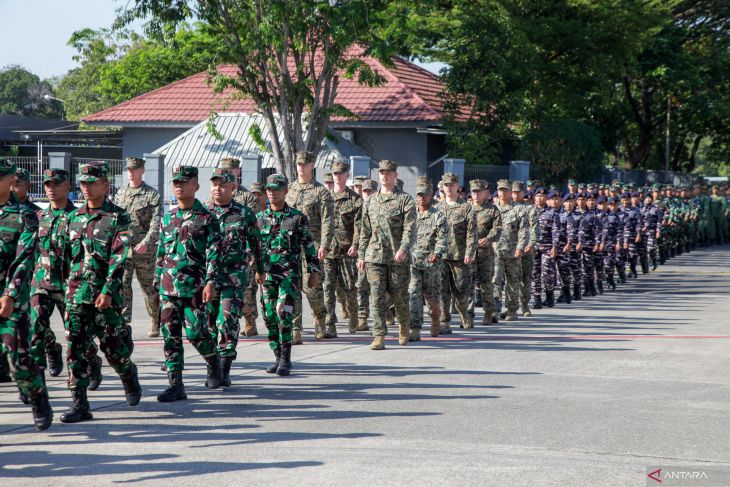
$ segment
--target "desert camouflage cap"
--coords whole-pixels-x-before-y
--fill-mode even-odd
[[[469,182],[471,192],[472,191],[481,191],[487,189],[488,189],[489,185],[485,180],[478,179],[474,179]]]
[[[324,182],[329,183],[330,183],[334,182],[334,178],[332,173],[330,172],[324,174]]]
[[[52,169],[47,169],[44,171],[43,178],[44,183],[47,182],[51,182],[57,184],[64,182],[69,180],[69,172],[63,169],[54,168]]]
[[[251,192],[256,193],[261,193],[264,191],[262,183],[257,182],[253,182],[250,186],[250,188]]]
[[[433,194],[433,185],[431,180],[426,176],[419,176],[416,180],[416,194]]]
[[[178,166],[174,168],[172,180],[175,181],[187,182],[194,178],[198,178],[198,168],[191,166]]]
[[[16,165],[12,162],[6,159],[0,159],[0,176],[14,175],[16,173],[17,169]]]
[[[521,181],[513,181],[512,184],[512,191],[517,192],[525,191],[524,190],[524,183]]]
[[[442,175],[441,182],[444,184],[452,184],[454,183],[458,184],[459,182],[459,177],[457,174],[453,173],[446,173]]]
[[[501,179],[497,181],[497,189],[507,190],[511,190],[512,185],[510,180],[508,179]]]
[[[80,166],[80,174],[79,181],[93,183],[100,179],[108,177],[108,163],[104,161],[94,161]]]
[[[220,160],[219,167],[221,168],[232,169],[236,169],[240,167],[240,160],[232,157],[225,157]]]
[[[332,168],[332,172],[336,174],[337,173],[348,173],[350,169],[350,168],[349,164],[343,161],[337,161],[333,163]]]
[[[280,190],[288,187],[288,181],[285,175],[279,174],[272,174],[267,177],[265,185],[264,184],[265,189]]]
[[[376,191],[377,189],[377,183],[374,181],[370,179],[365,179],[362,183],[362,187],[363,191]]]
[[[354,186],[362,186],[363,182],[369,178],[365,176],[356,176],[354,179]]]
[[[145,166],[145,159],[137,157],[128,157],[126,160],[126,165],[127,169],[133,169],[144,168]]]
[[[385,171],[392,172],[397,171],[397,164],[395,161],[389,160],[381,160],[379,164],[379,171]]]
[[[313,163],[315,160],[314,154],[308,151],[298,151],[295,156],[295,160],[296,164],[306,164]]]
[[[30,173],[27,169],[23,168],[17,168],[15,175],[16,176],[16,180],[22,181],[29,182],[31,177]]]
[[[210,180],[219,179],[226,183],[230,183],[235,181],[235,175],[230,169],[219,167],[220,168],[215,168],[213,174],[210,179]]]

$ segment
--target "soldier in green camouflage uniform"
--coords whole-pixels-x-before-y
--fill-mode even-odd
[[[528,241],[520,261],[520,269],[521,273],[520,278],[520,300],[523,316],[531,316],[531,311],[529,305],[532,289],[532,277],[534,266],[535,253],[534,249],[539,237],[538,220],[537,212],[533,203],[524,200],[524,184],[520,181],[514,181],[512,184],[512,192],[513,200],[519,207],[523,219],[527,225],[528,233]]]
[[[349,165],[338,160],[333,165],[334,188],[332,195],[334,202],[334,226],[331,250],[323,261],[324,274],[325,278],[323,287],[327,312],[326,318],[327,334],[336,337],[335,295],[337,287],[343,290],[349,323],[349,332],[354,334],[357,330],[357,293],[356,284],[357,278],[356,259],[361,223],[363,202],[361,197],[345,185],[349,175]]]
[[[453,298],[462,322],[461,328],[469,329],[474,325],[468,311],[470,298],[472,294],[472,282],[470,268],[476,255],[477,241],[476,221],[472,206],[465,201],[458,199],[459,177],[454,173],[445,173],[442,178],[445,199],[435,207],[445,215],[450,232],[449,239],[449,248],[443,258],[441,297],[441,321],[440,334],[450,334],[450,303]]]
[[[258,335],[258,331],[256,325],[256,319],[258,316],[258,308],[256,295],[259,287],[255,279],[255,272],[250,268],[248,277],[249,281],[244,292],[244,298],[243,311],[245,324],[243,330],[239,333],[243,336],[249,337]],[[262,184],[258,182],[253,182],[250,191],[257,199],[257,208],[264,210],[267,206],[266,195]],[[254,216],[259,212],[253,212]]]
[[[428,307],[431,320],[431,336],[435,337],[439,334],[441,310],[442,258],[448,251],[449,228],[445,216],[432,205],[433,197],[433,184],[429,178],[424,176],[419,176],[416,181],[417,207],[416,225],[417,229],[416,243],[413,249],[413,254],[408,292],[410,299],[410,308],[412,319],[409,341],[420,341],[420,334],[423,324],[423,317],[424,299]]]
[[[229,169],[217,168],[211,178],[212,184],[212,201],[208,203],[208,210],[217,217],[220,223],[221,234],[220,255],[220,267],[216,284],[218,291],[216,298],[208,304],[208,327],[213,337],[217,342],[222,364],[222,385],[227,387],[231,385],[230,378],[231,365],[237,356],[236,351],[244,298],[244,290],[248,284],[248,261],[252,258],[257,273],[262,273],[260,236],[256,217],[248,208],[232,200],[235,180],[235,176]]]
[[[10,370],[21,393],[28,397],[32,405],[34,422],[37,429],[42,430],[49,428],[53,418],[42,370],[30,352],[30,323],[28,318],[29,298],[29,278],[32,272],[37,237],[36,233],[38,225],[37,216],[26,206],[21,204],[10,190],[15,181],[16,165],[0,158],[0,271],[0,348],[10,359]]]
[[[102,350],[110,364],[119,375],[123,383],[127,402],[134,407],[142,397],[137,375],[137,369],[131,358],[131,338],[121,313],[122,308],[121,283],[129,247],[128,233],[130,218],[126,211],[109,201],[108,166],[106,162],[99,161],[81,166],[79,180],[86,203],[68,214],[68,234],[69,276],[66,283],[66,310],[64,322],[68,349],[67,356],[69,375],[68,384],[73,396],[73,406],[61,416],[61,422],[72,423],[92,418],[86,394],[89,383],[87,355],[94,337],[98,337]]]
[[[399,326],[399,345],[406,346],[409,339],[411,318],[408,295],[408,284],[410,280],[410,254],[415,244],[416,234],[416,211],[413,199],[407,194],[396,189],[397,165],[394,161],[382,160],[379,165],[381,190],[369,198],[363,210],[363,220],[358,251],[358,267],[362,272],[367,266],[367,277],[371,287],[370,311],[374,322],[374,338],[370,349],[379,350],[385,349],[385,336],[387,332],[385,321],[388,293],[392,299],[396,310]]]
[[[206,304],[213,301],[220,269],[220,227],[218,219],[194,196],[199,188],[197,167],[179,166],[173,170],[173,192],[178,202],[163,217],[160,228],[160,239],[157,251],[155,286],[160,292],[160,323],[164,339],[165,362],[170,386],[156,398],[161,402],[171,402],[187,398],[182,378],[184,366],[184,352],[182,340],[183,328],[190,342],[207,363],[207,387],[213,389],[220,387],[222,380],[220,357],[207,325]]]
[[[159,225],[163,210],[159,192],[143,181],[145,160],[141,158],[127,158],[126,164],[129,183],[117,192],[114,203],[126,210],[131,219],[129,238],[129,254],[125,263],[122,290],[124,300],[123,315],[127,324],[131,323],[133,298],[132,279],[135,273],[142,289],[147,312],[151,319],[151,326],[147,336],[159,337],[159,295],[153,285],[155,269],[155,251],[159,236]]]
[[[68,198],[70,188],[69,173],[62,169],[49,169],[44,172],[44,188],[49,199],[49,207],[37,213],[39,219],[38,238],[35,268],[31,285],[30,312],[32,331],[31,352],[36,362],[42,367],[46,367],[46,354],[48,354],[48,366],[49,374],[54,377],[60,375],[63,367],[62,346],[56,342],[56,337],[50,326],[50,319],[55,307],[63,317],[65,313],[64,292],[64,283],[68,275],[67,241],[68,237],[68,214],[77,208]],[[96,357],[96,346],[91,343]]]
[[[29,171],[23,168],[17,168],[15,178],[15,182],[13,188],[16,198],[20,203],[26,206],[34,212],[36,213],[42,209],[39,206],[33,202],[29,195],[31,184],[31,176]]]
[[[308,152],[298,152],[296,158],[298,180],[289,185],[286,199],[287,205],[300,211],[307,217],[314,243],[318,249],[317,256],[320,261],[324,259],[331,248],[333,235],[334,221],[333,217],[334,203],[330,192],[320,183],[313,179],[313,171],[315,159],[313,154]],[[307,297],[314,316],[315,326],[315,337],[320,338],[335,338],[325,330],[325,324],[326,312],[322,282],[318,281],[316,286],[312,288],[307,285],[308,273],[305,267],[302,274],[303,284],[302,288]],[[295,309],[293,345],[301,344],[302,316],[301,294],[297,296]]]
[[[483,180],[471,180],[470,184],[477,229],[477,252],[474,265],[476,272],[476,278],[479,284],[479,289],[482,294],[482,305],[484,313],[481,325],[488,325],[497,321],[497,316],[494,312],[494,286],[493,282],[495,267],[495,253],[493,244],[499,241],[501,234],[501,215],[499,210],[491,201],[489,189],[489,183]],[[474,317],[473,300],[471,304],[470,315]]]
[[[268,177],[265,186],[271,207],[257,214],[261,235],[265,277],[257,274],[257,280],[263,287],[261,303],[268,332],[269,344],[276,357],[276,362],[265,370],[269,373],[275,373],[279,375],[289,375],[291,366],[292,333],[295,301],[301,281],[302,259],[303,254],[308,276],[308,285],[311,289],[316,286],[320,272],[319,262],[313,239],[308,229],[309,225],[307,217],[301,212],[287,204],[287,180],[283,175],[275,174]]]

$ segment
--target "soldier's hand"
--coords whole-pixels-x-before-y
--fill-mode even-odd
[[[551,251],[550,252],[550,257],[553,258],[557,257],[558,252],[557,247],[552,247]]]
[[[517,257],[521,257],[523,253],[521,249],[516,249],[514,256],[517,258]]]
[[[582,250],[582,243],[578,243],[576,246],[576,251],[578,251]]]
[[[264,276],[261,274],[257,272],[255,275],[255,281],[257,285],[262,285],[264,280]]]
[[[350,257],[356,257],[357,255],[357,249],[353,244],[348,250],[347,255]]]
[[[134,247],[134,252],[137,253],[142,254],[146,254],[148,249],[148,245],[142,242],[143,243],[140,243]]]
[[[600,244],[599,248],[600,252],[605,252],[605,244],[601,243],[603,244]]]
[[[427,258],[427,262],[430,263],[436,263],[438,260],[438,256],[437,258],[436,254],[432,254]]]
[[[365,271],[365,261],[361,259],[360,258],[357,262],[357,267],[359,271]]]
[[[524,250],[524,254],[529,254],[531,251],[533,246],[527,245]]]
[[[464,264],[467,265],[471,265],[473,262],[473,258],[470,256],[465,256],[464,259]]]
[[[101,293],[95,301],[95,306],[99,311],[104,310],[110,307],[112,303],[112,299],[110,295],[105,294]]]
[[[313,288],[316,287],[319,281],[319,273],[313,272],[312,271],[309,276],[307,284],[309,288]]]
[[[563,252],[566,253],[568,253],[570,248],[570,244],[566,244],[563,248]]]
[[[484,237],[486,238],[483,238],[479,239],[478,243],[478,247],[483,248],[487,247],[490,243],[488,238]]]
[[[594,253],[599,251],[598,250],[600,249],[600,245],[596,244],[595,246],[594,244],[593,251]]]
[[[625,251],[626,250],[629,248],[628,242],[625,242],[623,246]]]
[[[320,247],[318,251],[317,256],[319,260],[324,260],[322,259],[326,258],[328,252],[326,248],[322,247]]]
[[[212,283],[208,283],[203,290],[202,296],[204,303],[208,303],[213,301],[215,297],[215,291],[214,284]]]
[[[407,256],[406,252],[402,250],[398,250],[395,255],[394,258],[395,262],[399,264],[405,262],[407,258]]]
[[[641,235],[637,235],[635,241],[636,243],[640,243],[641,241]]]
[[[615,248],[616,251],[620,251],[621,249],[621,245],[620,243],[616,243]]]
[[[15,301],[12,297],[8,296],[0,297],[0,317],[6,319],[7,319],[11,316],[14,306]]]

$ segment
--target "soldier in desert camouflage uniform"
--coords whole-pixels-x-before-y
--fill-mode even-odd
[[[358,269],[357,286],[358,316],[358,324],[357,331],[369,331],[368,321],[370,306],[370,285],[367,278],[367,272],[363,270]],[[368,200],[377,190],[377,183],[367,178],[362,178],[361,183],[361,187],[364,207]]]
[[[256,295],[259,287],[255,279],[255,272],[249,268],[248,277],[248,281],[244,294],[243,309],[245,324],[243,330],[239,333],[243,336],[249,337],[258,335],[258,332],[255,321],[258,316]],[[262,184],[258,182],[251,183],[251,193],[257,198],[257,206],[262,212],[267,206],[266,195]],[[254,212],[254,215],[259,212]]]
[[[524,185],[522,181],[514,181],[512,184],[512,196],[513,200],[518,207],[528,229],[528,241],[520,260],[520,302],[522,311],[524,316],[531,316],[531,311],[529,305],[533,280],[533,275],[535,264],[535,249],[539,236],[537,215],[534,204],[524,199]]]

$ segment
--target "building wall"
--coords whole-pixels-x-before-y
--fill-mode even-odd
[[[360,147],[376,161],[388,159],[405,164],[413,164],[427,161],[427,135],[418,134],[414,128],[405,129],[389,128],[358,128],[353,130],[355,137],[354,143]]]
[[[123,157],[142,157],[144,153],[151,153],[155,150],[186,131],[186,128],[135,128],[125,127],[123,133]]]

